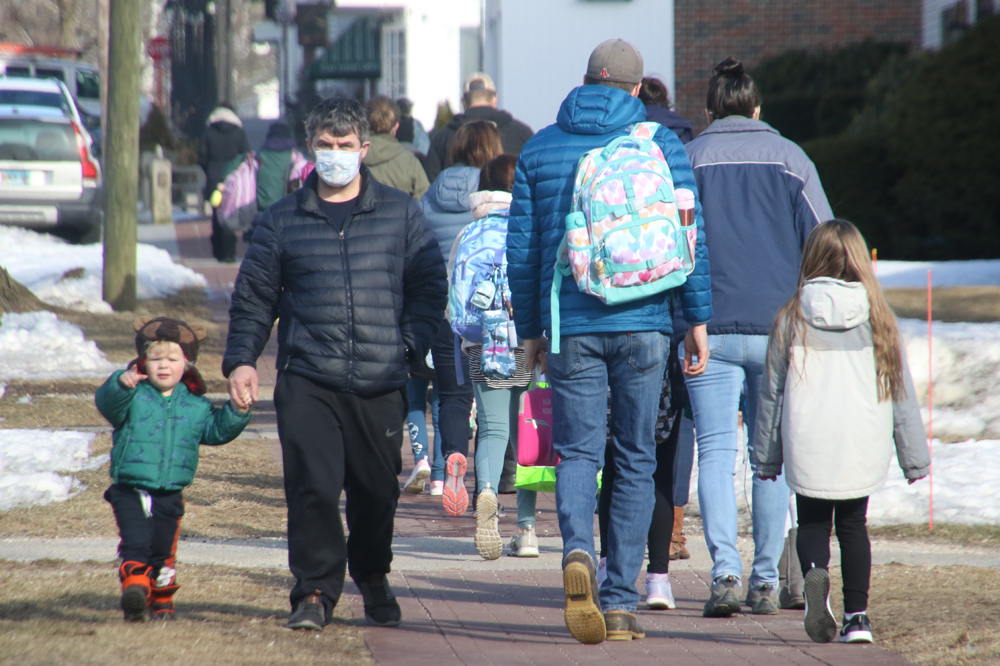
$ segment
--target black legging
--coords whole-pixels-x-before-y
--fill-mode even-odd
[[[827,569],[829,564],[831,527],[835,524],[837,537],[841,548],[841,563],[843,582],[844,612],[851,613],[865,611],[867,607],[871,568],[871,550],[866,527],[867,497],[845,500],[831,500],[808,497],[797,494],[798,534],[796,545],[803,575],[814,567]]]
[[[655,500],[652,518],[648,533],[649,563],[647,567],[647,573],[668,573],[670,559],[669,554],[674,523],[673,482],[674,461],[680,432],[680,413],[674,417],[668,437],[658,441],[656,450],[657,468],[653,475],[655,487]],[[617,473],[612,456],[612,447],[608,446],[606,450],[600,497],[598,502],[601,558],[607,555],[607,535],[610,518],[611,495],[614,482]]]

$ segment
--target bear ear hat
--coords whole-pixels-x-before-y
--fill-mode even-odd
[[[133,323],[134,330],[138,333],[147,323],[153,319],[153,317],[146,316],[142,316],[135,319]]]
[[[196,336],[197,340],[201,341],[206,338],[207,334],[205,327],[199,324],[189,324],[188,327]]]

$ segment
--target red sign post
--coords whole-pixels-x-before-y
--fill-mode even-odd
[[[166,63],[171,57],[170,46],[170,42],[166,37],[158,36],[148,40],[146,44],[146,54],[154,61],[155,81],[155,94],[156,103],[165,114],[169,115],[169,103],[166,97],[163,80]]]

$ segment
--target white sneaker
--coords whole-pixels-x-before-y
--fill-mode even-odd
[[[668,574],[647,573],[645,578],[646,594],[646,604],[649,609],[676,609],[676,604],[669,579]]]
[[[444,484],[443,480],[436,480],[430,482],[430,496],[442,496]]]
[[[418,494],[423,492],[425,484],[431,473],[431,468],[426,458],[422,458],[415,466],[404,487],[405,492],[413,494]]]
[[[522,533],[515,535],[510,542],[511,556],[516,557],[539,557],[539,549],[538,540],[533,526],[528,528]]]
[[[598,566],[596,570],[596,581],[599,589],[607,577],[607,557],[601,557]]]

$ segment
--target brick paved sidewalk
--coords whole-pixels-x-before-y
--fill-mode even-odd
[[[820,665],[906,665],[906,659],[870,645],[813,644],[802,629],[802,611],[782,611],[776,616],[738,615],[729,619],[711,619],[700,616],[708,591],[707,574],[683,565],[670,574],[678,606],[675,611],[639,611],[639,620],[647,632],[645,640],[585,646],[576,642],[564,627],[561,577],[557,557],[544,555],[533,569],[522,559],[514,571],[505,557],[495,562],[496,569],[441,560],[441,570],[398,571],[389,575],[402,609],[403,623],[398,628],[377,628],[366,625],[359,590],[348,580],[343,598],[361,627],[376,663],[445,666],[456,664],[518,665],[523,664],[666,664],[677,666],[700,664]],[[470,553],[475,524],[471,513],[458,519],[446,516],[435,497],[402,494],[394,528],[397,537],[462,537],[468,539]],[[220,265],[208,259],[206,224],[184,223],[176,225],[179,244],[185,263],[209,278],[212,307],[219,322],[224,324],[228,307],[226,288],[230,289],[239,265]],[[541,537],[558,535],[553,495],[539,493],[537,527]],[[258,365],[262,386],[274,385],[275,336]],[[501,522],[501,533],[507,538],[517,529],[514,495],[501,495],[499,501],[510,509]],[[401,484],[413,467],[408,445],[404,447],[404,469]],[[471,494],[474,487],[471,474],[466,479]]]

